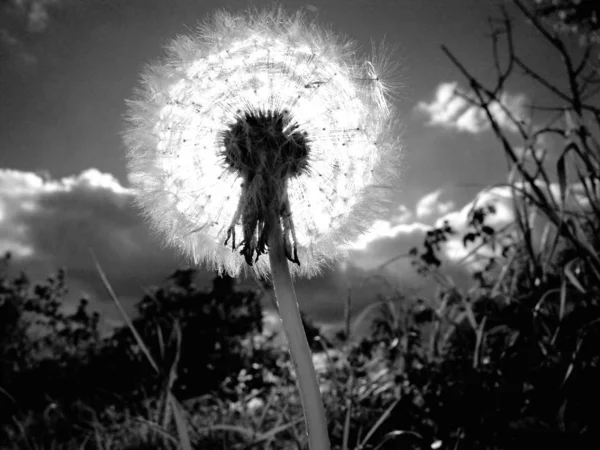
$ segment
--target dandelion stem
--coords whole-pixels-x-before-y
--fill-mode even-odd
[[[311,353],[303,326],[293,284],[284,250],[282,233],[280,221],[278,217],[271,221],[268,244],[269,248],[269,257],[276,299],[285,334],[296,373],[297,383],[304,412],[310,450],[330,450],[330,445],[327,428],[327,420],[313,363]]]

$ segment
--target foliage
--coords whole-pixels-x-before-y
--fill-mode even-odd
[[[583,41],[590,39],[600,42],[600,4],[595,0],[535,0],[536,6],[535,11],[537,16],[550,22],[556,30],[580,35],[585,38]]]
[[[260,346],[250,344],[262,330],[262,312],[256,292],[235,292],[232,278],[216,278],[211,292],[202,292],[193,284],[194,270],[179,270],[172,275],[163,286],[152,290],[136,305],[140,316],[132,321],[152,353],[166,370],[155,375],[127,328],[118,329],[112,336],[101,339],[98,332],[99,315],[87,313],[87,301],[83,298],[74,314],[64,312],[62,301],[66,291],[64,270],[40,284],[33,285],[23,273],[15,278],[0,274],[0,308],[2,320],[0,331],[0,375],[2,422],[10,421],[15,413],[53,415],[54,410],[60,411],[58,423],[71,428],[70,419],[90,417],[89,411],[102,411],[111,406],[121,410],[126,404],[131,413],[140,413],[143,400],[155,398],[163,391],[165,381],[172,384],[168,387],[182,399],[218,391],[224,396],[233,389],[227,386],[227,379],[235,379],[242,368],[247,370],[246,384],[250,387],[271,370],[280,378],[277,357],[265,342]],[[6,266],[10,258],[8,254],[4,261]],[[253,364],[258,359],[262,364]]]

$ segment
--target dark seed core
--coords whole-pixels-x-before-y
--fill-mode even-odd
[[[310,147],[307,133],[298,131],[299,126],[295,123],[287,110],[263,111],[259,110],[242,112],[238,109],[235,122],[224,131],[221,136],[224,149],[222,153],[225,164],[242,179],[242,191],[238,206],[227,232],[226,245],[231,241],[232,250],[242,246],[241,253],[249,266],[259,259],[259,255],[266,253],[269,236],[273,227],[282,227],[284,252],[287,258],[294,263],[300,264],[297,252],[296,239],[287,191],[287,179],[301,174],[308,169]],[[243,233],[243,241],[237,246],[235,228],[240,223]]]
[[[232,169],[247,177],[251,178],[255,175],[265,173],[286,178],[299,175],[308,167],[309,141],[306,134],[298,131],[298,124],[292,123],[289,112],[284,111],[259,111],[245,112],[238,115],[234,124],[224,131],[222,137],[225,149],[224,153],[225,163]]]

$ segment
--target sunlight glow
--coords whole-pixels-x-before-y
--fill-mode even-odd
[[[159,136],[157,166],[166,174],[165,187],[168,192],[177,192],[176,209],[194,223],[212,230],[224,240],[227,222],[235,213],[241,190],[239,178],[226,171],[220,159],[219,134],[235,121],[235,106],[249,105],[256,110],[289,109],[302,130],[312,137],[310,158],[311,174],[289,180],[289,194],[299,243],[303,245],[339,226],[356,202],[357,194],[372,180],[370,171],[377,149],[367,130],[358,127],[366,120],[367,106],[358,97],[357,87],[348,78],[344,67],[335,65],[322,58],[316,59],[307,47],[291,48],[275,38],[268,40],[253,36],[231,44],[230,49],[215,55],[220,70],[213,72],[206,58],[191,63],[184,77],[169,89],[169,99],[162,109],[155,131]],[[302,74],[312,74],[311,79],[302,78]],[[242,230],[238,224],[236,232],[241,236]]]
[[[348,57],[346,47],[323,42],[327,36],[314,27],[303,34],[298,34],[298,28],[305,25],[296,18],[270,23],[273,18],[267,15],[236,24],[229,36],[193,41],[181,38],[172,43],[169,64],[152,68],[145,78],[146,90],[140,99],[130,102],[132,127],[126,137],[130,151],[130,178],[139,190],[151,194],[140,195],[139,202],[156,227],[197,261],[214,262],[218,268],[224,266],[234,274],[239,270],[239,256],[223,245],[240,200],[243,179],[228,167],[223,158],[223,133],[235,123],[240,114],[261,111],[288,111],[291,120],[287,126],[297,126],[295,131],[306,135],[309,147],[308,168],[300,174],[287,179],[287,188],[299,252],[305,261],[315,261],[305,268],[309,276],[323,259],[325,251],[336,253],[337,242],[349,240],[369,225],[360,223],[352,224],[351,214],[361,204],[368,202],[367,210],[380,200],[368,191],[370,186],[382,181],[381,173],[390,168],[399,148],[390,130],[391,110],[379,79],[375,80],[374,66]],[[217,16],[215,27],[204,30],[206,36],[229,23],[230,18]],[[236,236],[244,235],[239,221],[235,226]],[[266,257],[259,265],[265,270]]]

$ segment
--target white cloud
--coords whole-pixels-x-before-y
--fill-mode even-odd
[[[450,261],[461,262],[471,271],[482,269],[488,258],[493,257],[500,257],[502,244],[513,243],[520,239],[517,230],[515,206],[525,201],[524,190],[530,195],[534,195],[531,187],[526,187],[521,183],[515,183],[513,190],[510,186],[500,186],[487,189],[479,193],[473,200],[457,211],[453,211],[438,219],[435,226],[440,227],[446,220],[456,232],[443,246],[443,252]],[[600,207],[600,183],[587,179],[582,182],[571,183],[565,186],[565,200],[563,206],[565,213],[588,213],[592,210],[594,202],[596,208]],[[464,246],[463,238],[468,229],[469,214],[474,209],[483,208],[487,213],[483,223],[498,232],[504,230],[504,232],[496,235],[496,242],[500,244],[494,250],[490,244],[477,248],[481,242],[471,242]],[[537,212],[534,206],[530,205],[528,221],[531,235],[532,244],[534,251],[539,251],[544,231],[549,225],[550,221],[543,213]],[[557,207],[561,207],[561,190],[557,182],[548,184],[538,181],[537,186],[547,198],[550,203],[554,201]],[[551,235],[556,232],[555,226],[549,226]]]
[[[410,234],[416,231],[423,231],[428,229],[431,227],[417,222],[408,224],[404,223],[398,224],[394,224],[390,221],[386,220],[377,220],[372,226],[369,231],[364,234],[354,242],[348,246],[348,249],[355,250],[366,250],[370,244],[374,241],[385,238],[393,238],[401,234]]]
[[[565,197],[564,204],[562,204],[560,185],[556,182],[550,183],[549,185],[544,182],[537,180],[536,184],[540,191],[545,195],[549,202],[554,201],[557,207],[563,206],[566,212],[575,213],[585,213],[591,211],[593,207],[600,208],[600,182],[599,182],[588,177],[581,181],[566,184],[564,193]],[[531,195],[535,195],[532,188],[528,185],[524,188],[524,183],[514,183],[517,187],[524,190]]]
[[[416,208],[416,214],[418,218],[422,218],[435,215],[436,216],[449,212],[455,205],[453,201],[440,201],[440,198],[444,193],[443,187],[431,192],[423,197],[417,202]]]
[[[488,189],[482,191],[470,202],[458,211],[451,212],[440,218],[436,222],[436,227],[441,226],[446,221],[456,230],[460,232],[466,230],[470,212],[475,209],[484,208],[492,208],[494,212],[489,214],[486,218],[485,224],[494,227],[501,227],[515,220],[512,191],[508,186],[501,186]]]
[[[482,190],[469,202],[459,209],[450,211],[454,204],[452,200],[440,201],[446,190],[441,188],[429,193],[417,202],[414,214],[404,206],[398,207],[404,220],[396,222],[394,218],[387,220],[378,220],[367,233],[347,248],[351,251],[350,263],[354,266],[367,271],[372,271],[385,262],[406,253],[413,247],[421,248],[427,231],[442,227],[446,221],[455,233],[447,237],[447,242],[442,244],[439,256],[446,265],[452,266],[458,264],[469,271],[481,270],[489,257],[500,257],[502,245],[514,242],[518,239],[516,224],[515,202],[519,203],[525,200],[520,192],[521,186],[517,183],[514,190],[509,186],[497,186]],[[592,207],[586,188],[600,199],[600,183],[593,183],[588,179],[585,186],[580,182],[567,185],[565,207],[565,211],[576,212],[589,211]],[[481,240],[470,242],[465,246],[463,240],[465,234],[474,230],[469,225],[472,212],[482,208],[486,213],[483,223],[496,231],[495,239],[498,244],[494,249],[491,245],[481,246]],[[534,222],[533,208],[530,208],[530,227],[532,227],[532,238],[535,249],[541,240],[542,233],[548,222],[542,214],[537,214]],[[539,188],[560,205],[560,189],[557,183],[551,183],[548,187],[539,182]],[[395,271],[408,271],[413,270],[404,262],[398,262],[393,266]],[[432,226],[415,220],[427,217],[437,217]],[[349,263],[342,264],[342,268],[348,269]]]
[[[591,211],[594,204],[596,208],[600,208],[600,182],[597,181],[593,182],[591,178],[587,178],[580,182],[569,185],[566,190],[566,194],[565,205],[567,209],[578,211]],[[560,204],[560,189],[558,188],[554,191],[558,191],[558,201]]]
[[[480,268],[475,261],[486,255],[490,256],[487,248],[481,248],[475,256],[463,260],[474,248],[475,244],[463,245],[463,236],[467,232],[470,214],[473,208],[487,208],[491,211],[487,216],[484,223],[498,230],[515,220],[512,204],[512,196],[509,188],[499,187],[480,192],[475,199],[459,210],[451,211],[455,204],[450,200],[441,202],[440,198],[444,193],[443,187],[426,195],[417,203],[414,214],[405,213],[408,220],[397,225],[393,220],[377,220],[371,229],[349,247],[352,265],[366,271],[372,271],[387,261],[408,253],[411,248],[416,247],[421,250],[427,231],[441,227],[446,220],[456,233],[448,237],[448,241],[442,245],[439,256],[451,270],[456,269],[455,263],[460,262],[465,269],[472,271]],[[399,258],[390,268],[396,272],[406,272],[400,278],[406,278],[407,274],[415,274],[408,258]],[[417,221],[408,221],[415,217],[420,219],[429,216],[438,217],[433,226]],[[344,264],[344,268],[348,269],[348,264]]]
[[[472,134],[476,134],[488,130],[489,126],[485,112],[481,109],[473,106],[468,106],[466,109],[446,123],[441,123],[441,125],[451,128],[455,128],[460,131],[464,131]]]
[[[437,125],[448,126],[454,122],[469,105],[466,99],[456,96],[454,92],[458,87],[458,83],[441,83],[436,90],[435,98],[431,103],[419,102],[416,109],[423,111],[429,115],[430,125]]]
[[[422,226],[418,224],[411,223],[414,215],[410,209],[404,205],[399,205],[394,215],[388,219],[382,219],[374,222],[370,229],[353,242],[345,247],[350,250],[365,250],[372,241],[382,238],[390,238],[402,233],[410,233],[416,227]]]
[[[409,208],[404,205],[400,205],[397,209],[397,213],[390,220],[390,222],[395,225],[403,224],[407,224],[411,221],[413,217],[413,213]]]
[[[533,161],[537,160],[538,161],[543,161],[547,153],[547,149],[543,147],[529,147],[517,146],[512,148],[515,155],[518,159],[526,161],[530,160]]]
[[[429,119],[428,126],[439,126],[450,129],[476,134],[483,132],[490,129],[490,123],[484,110],[471,104],[463,95],[470,99],[475,98],[473,93],[467,93],[459,88],[457,82],[446,82],[441,84],[436,88],[435,98],[430,102],[419,102],[416,106],[416,110],[426,115]],[[524,112],[525,96],[520,94],[516,95],[505,93],[501,94],[499,102],[493,102],[490,106],[490,112],[500,127],[512,132],[517,132],[517,127],[509,117],[506,110],[518,120],[522,120],[526,117]]]
[[[501,94],[499,102],[492,103],[490,110],[491,113],[500,126],[514,133],[518,132],[518,127],[510,117],[511,114],[515,120],[523,122],[527,120],[527,116],[525,109],[526,97],[522,94],[518,94],[514,95],[505,92]]]
[[[350,257],[340,265],[340,271],[347,279],[346,285],[352,286],[352,298],[357,299],[356,312],[372,303],[368,298],[373,298],[376,293],[391,293],[384,283],[373,275],[383,276],[399,292],[406,295],[417,295],[429,300],[435,296],[436,282],[418,275],[407,255],[410,249],[415,247],[422,251],[426,233],[432,229],[441,227],[446,220],[455,232],[441,246],[438,256],[442,262],[440,269],[444,275],[450,276],[459,288],[468,288],[472,282],[471,274],[475,271],[482,270],[492,257],[501,259],[502,244],[515,243],[518,237],[514,204],[523,199],[508,186],[496,186],[482,191],[462,207],[438,217],[432,226],[413,220],[419,215],[413,214],[404,206],[398,208],[407,221],[396,224],[393,219],[378,221],[366,235],[350,247]],[[496,236],[498,244],[494,249],[491,245],[480,246],[481,240],[464,244],[463,239],[466,233],[470,231],[469,222],[471,212],[479,207],[488,212],[482,223],[498,231],[505,230],[503,234]],[[531,223],[533,249],[539,249],[544,229],[549,222],[538,215]],[[344,301],[339,291],[344,285],[338,281],[336,288],[313,293],[314,301],[325,305],[330,298],[337,296],[340,304]],[[577,200],[589,208],[589,201],[584,201],[583,187],[580,183],[569,186],[569,199]],[[560,189],[554,184],[543,189],[559,200]],[[433,195],[428,195],[431,205],[439,201],[438,191],[434,191]],[[337,320],[341,319],[341,306],[329,306],[330,311],[337,311]],[[600,196],[600,185],[596,185],[596,194]]]
[[[507,185],[484,190],[477,195],[473,200],[457,211],[453,211],[438,219],[435,226],[440,228],[446,221],[455,232],[442,246],[443,255],[450,261],[464,264],[465,268],[471,271],[481,270],[489,257],[500,256],[501,248],[492,249],[490,245],[480,246],[481,241],[469,242],[464,246],[463,238],[468,231],[470,215],[475,209],[484,209],[486,213],[483,223],[498,232],[504,229],[515,222],[514,200],[511,190]],[[509,235],[512,240],[514,235]]]

